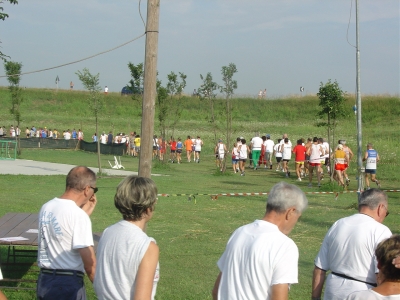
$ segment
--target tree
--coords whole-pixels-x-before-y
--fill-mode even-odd
[[[180,105],[180,101],[183,91],[186,86],[186,80],[187,76],[183,73],[179,72],[180,82],[178,79],[178,75],[172,72],[167,75],[168,82],[166,88],[170,97],[169,101],[168,106],[169,113],[167,114],[168,118],[168,129],[172,129],[172,135],[174,134],[174,130],[176,126],[180,119],[182,112],[182,106]]]
[[[231,100],[235,89],[237,89],[237,81],[232,79],[234,74],[238,72],[235,63],[231,63],[227,66],[223,66],[221,71],[223,82],[223,86],[220,87],[220,91],[225,94],[226,103],[225,107],[226,117],[226,139],[227,149],[230,149],[230,143],[232,132],[232,109],[233,111]],[[226,163],[224,159],[223,168],[224,172],[226,168]]]
[[[19,87],[21,70],[22,68],[22,64],[17,62],[7,61],[4,64],[5,70],[9,84],[8,88],[10,92],[11,96],[12,108],[11,106],[10,112],[14,117],[14,119],[17,123],[17,127],[20,131],[21,114],[20,107],[23,100],[22,93],[22,89]],[[17,146],[17,150],[19,156],[21,153],[19,138],[19,134],[16,134]]]
[[[317,125],[319,127],[326,127],[328,135],[328,143],[330,146],[334,143],[331,142],[335,140],[335,131],[337,124],[337,119],[347,116],[346,111],[344,106],[345,100],[345,93],[341,90],[337,81],[333,82],[329,79],[326,84],[320,83],[319,91],[317,95],[320,101],[319,105],[322,109],[317,113],[317,117],[326,118],[326,121],[318,122]],[[330,163],[331,176],[333,175],[331,161]]]
[[[204,77],[200,73],[200,77],[203,82],[201,86],[197,89],[200,100],[204,100],[207,99],[209,103],[210,110],[209,117],[209,122],[212,125],[214,133],[214,144],[218,143],[217,142],[217,131],[218,129],[216,121],[215,103],[216,95],[215,91],[219,88],[219,86],[215,81],[214,83],[212,75],[210,72]]]
[[[132,100],[136,100],[141,102],[143,97],[144,72],[143,63],[138,63],[140,64],[135,65],[129,61],[128,66],[128,67],[130,71],[132,79],[129,82],[127,86],[132,93]]]
[[[0,20],[4,20],[10,16],[2,11],[4,11],[3,6],[0,6]],[[4,54],[0,51],[0,59],[3,59],[1,60],[5,61],[7,60],[5,59],[10,57]],[[18,4],[18,1],[16,0],[5,0],[12,4]],[[2,5],[3,1],[0,0],[0,5]]]
[[[100,98],[100,94],[101,88],[99,84],[99,73],[93,76],[86,67],[81,71],[76,72],[76,74],[83,85],[90,93],[88,98],[89,104],[90,109],[92,110],[95,117],[95,121],[97,141],[97,149],[98,161],[99,173],[101,174],[102,172],[100,156],[100,138],[98,128],[98,116],[103,104]]]

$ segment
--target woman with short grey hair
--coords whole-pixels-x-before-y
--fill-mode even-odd
[[[152,217],[157,199],[157,188],[154,182],[150,179],[131,175],[127,177],[118,185],[114,200],[115,206],[119,211],[124,219],[106,228],[103,233],[97,248],[97,264],[94,282],[94,288],[99,300],[104,299],[154,299],[159,278],[159,249],[154,239],[146,235],[145,230],[147,223]]]

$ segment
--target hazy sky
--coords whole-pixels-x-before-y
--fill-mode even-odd
[[[300,86],[304,86],[305,93],[317,93],[321,81],[336,80],[344,91],[354,93],[356,88],[355,9],[355,0],[161,0],[160,15],[158,68],[160,80],[166,85],[166,75],[171,72],[184,72],[187,76],[186,94],[201,86],[200,74],[211,72],[215,81],[221,85],[221,67],[235,62],[238,70],[234,77],[238,83],[236,94],[254,96],[261,89],[266,88],[268,97],[276,97],[299,93]],[[75,61],[115,47],[143,34],[144,26],[140,17],[138,0],[73,0],[65,1],[43,0],[20,0],[18,6],[3,2],[4,11],[11,16],[0,24],[1,51],[11,56],[11,60],[23,63],[23,73],[38,70]],[[359,0],[360,10],[361,91],[365,94],[399,94],[400,71],[399,60],[400,47],[399,0]],[[130,80],[128,61],[136,64],[144,61],[145,36],[119,49],[85,61],[57,69],[23,76],[21,80],[21,86],[43,88],[56,88],[55,81],[58,74],[60,80],[59,87],[68,90],[70,81],[74,81],[75,89],[83,89],[75,72],[86,67],[93,74],[100,73],[100,83],[103,88],[106,84],[111,92],[120,91]],[[146,18],[147,0],[141,2],[141,14]],[[0,86],[8,85],[6,78],[0,78]],[[0,68],[0,76],[4,76],[4,69]]]

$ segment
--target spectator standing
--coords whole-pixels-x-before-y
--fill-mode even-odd
[[[90,217],[97,203],[95,194],[98,190],[96,186],[96,174],[85,166],[78,166],[69,171],[66,181],[66,189],[64,194],[51,200],[43,205],[39,213],[38,256],[37,260],[40,271],[37,283],[37,299],[86,299],[86,294],[84,286],[84,277],[85,271],[92,283],[95,275],[96,259],[93,247],[93,238]]]
[[[105,86],[104,90],[104,94],[106,94],[107,96],[108,92],[108,86]]]
[[[331,271],[326,280],[324,296],[325,300],[340,300],[344,299],[351,293],[355,291],[366,290],[377,285],[376,274],[377,266],[374,257],[374,252],[378,244],[383,240],[391,236],[391,231],[382,223],[389,213],[388,206],[387,196],[384,192],[377,189],[371,189],[362,193],[358,205],[359,213],[341,219],[334,223],[327,233],[315,261],[315,265],[312,284],[312,299],[317,299],[321,297],[322,291],[325,281],[325,276],[327,271]]]
[[[84,134],[81,130],[80,128],[78,131],[78,140],[83,140],[84,136]]]
[[[225,300],[248,299],[288,299],[290,285],[298,282],[298,261],[299,253],[296,244],[287,236],[293,229],[302,213],[307,207],[308,201],[304,193],[297,186],[281,182],[274,186],[269,193],[264,218],[238,228],[231,236],[224,252],[218,262],[219,273],[213,289],[213,299]]]
[[[134,156],[136,156],[137,157],[140,153],[141,140],[140,135],[136,135],[134,141],[135,147]]]
[[[95,132],[94,135],[92,137],[93,142],[97,143],[97,135]]]
[[[72,132],[72,139],[76,139],[77,137],[77,133],[75,129],[75,127]]]
[[[152,218],[157,200],[157,189],[155,183],[150,179],[131,175],[126,178],[118,185],[114,200],[114,204],[121,214],[123,219],[104,230],[97,249],[97,257],[98,261],[94,284],[94,289],[99,300],[108,299],[154,299],[159,278],[159,249],[154,238],[148,237],[145,231],[147,224]]]
[[[100,137],[100,143],[103,144],[107,144],[107,136],[104,131],[103,132]]]
[[[113,136],[112,131],[110,131],[107,138],[107,144],[112,145],[113,141]]]
[[[349,295],[345,300],[361,300],[400,299],[400,270],[395,268],[395,267],[392,263],[393,257],[400,257],[400,235],[393,235],[393,236],[381,242],[375,250],[375,254],[378,264],[379,272],[377,275],[378,286],[369,290],[355,292]]]
[[[30,131],[28,127],[27,126],[25,130],[26,138],[29,138],[30,136]]]

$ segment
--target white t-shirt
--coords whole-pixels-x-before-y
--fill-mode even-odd
[[[252,149],[252,150],[256,150],[257,152],[257,150],[261,151],[261,147],[263,143],[263,140],[259,137],[253,137],[251,141]]]
[[[277,144],[274,146],[275,156],[276,157],[282,157],[282,153],[280,149],[281,145],[282,144]]]
[[[266,147],[266,152],[270,152],[272,153],[274,149],[274,145],[275,145],[273,141],[271,139],[267,139],[264,143],[264,144]]]
[[[65,132],[64,135],[65,140],[70,140],[71,138],[71,133],[69,132]]]
[[[100,138],[100,142],[103,144],[106,144],[107,142],[107,135],[103,134],[102,134]]]
[[[355,292],[349,295],[345,300],[399,300],[400,298],[400,294],[388,296],[384,296],[372,290],[367,290],[365,291],[361,291]]]
[[[93,238],[90,218],[74,201],[65,199],[54,198],[43,205],[40,211],[39,218],[38,249],[38,266],[42,268],[55,269],[65,269],[78,270],[84,272],[84,266],[80,255],[78,249],[85,248],[93,245]]]
[[[242,144],[238,146],[239,158],[240,159],[247,159],[248,155],[248,146],[246,144]]]
[[[196,139],[195,142],[195,151],[200,152],[202,147],[203,142],[202,141],[201,139]]]
[[[252,223],[243,226],[239,228],[233,233],[228,242],[225,251],[218,262],[218,266],[222,274],[218,292],[218,299],[221,300],[227,299],[231,300],[242,299],[270,299],[272,285],[281,284],[293,284],[298,282],[298,249],[294,242],[280,231],[276,225],[262,220],[257,220]]]
[[[327,271],[330,270],[339,274],[343,274],[362,281],[372,283],[376,283],[377,264],[375,259],[374,252],[378,244],[383,240],[390,237],[392,234],[388,227],[376,221],[371,217],[360,213],[336,221],[329,230],[324,239],[319,252],[315,260],[315,265],[319,268]],[[332,273],[328,275],[325,286],[324,300],[336,300],[343,299],[351,293],[355,291],[365,290],[374,287],[365,283],[343,278]]]
[[[97,249],[97,263],[94,284],[94,289],[99,300],[106,299],[133,299],[136,281],[136,276],[141,262],[151,242],[156,242],[153,238],[149,237],[136,225],[124,220],[122,220],[117,223],[112,225],[104,230]],[[154,299],[159,278],[159,264],[157,265],[156,271],[153,284],[152,299]]]
[[[291,145],[288,143],[283,143],[285,144],[281,145],[282,149],[282,158],[285,160],[289,160],[291,159],[292,149]]]

